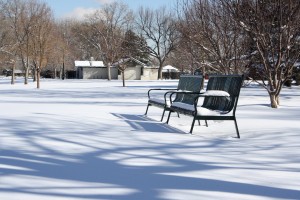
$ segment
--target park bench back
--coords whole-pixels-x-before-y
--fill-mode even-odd
[[[231,111],[235,112],[240,91],[243,81],[243,76],[241,75],[211,75],[209,79],[206,90],[218,90],[225,91],[229,93],[230,97],[215,97],[211,96],[205,97],[203,103],[202,107],[204,107],[213,110],[218,110],[224,112],[222,113],[227,113]]]
[[[199,93],[202,87],[203,77],[204,76],[194,75],[181,75],[180,78],[178,85],[178,91],[184,91],[196,93]],[[197,95],[198,94],[189,94],[177,93],[175,98],[173,102],[183,102],[189,104],[193,104],[194,102],[194,100]]]

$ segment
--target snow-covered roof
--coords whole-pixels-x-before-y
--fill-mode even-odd
[[[75,67],[104,67],[103,61],[75,61]]]
[[[144,69],[157,69],[158,71],[159,67],[160,66],[156,66],[153,65],[149,66],[144,66]]]
[[[146,67],[146,64],[138,60],[133,57],[129,57],[127,58],[123,58],[116,62],[111,65],[116,66],[120,64],[125,63],[131,60],[132,61],[133,61],[142,66]]]
[[[163,67],[162,71],[165,72],[170,72],[168,71],[172,72],[175,72],[180,71],[178,69],[170,65],[167,65]]]

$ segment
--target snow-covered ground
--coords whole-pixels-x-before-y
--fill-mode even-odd
[[[31,82],[26,87],[21,79],[14,85],[10,85],[10,80],[1,78],[0,83],[0,200],[79,200],[101,199],[118,200],[144,200],[165,199],[180,200],[226,199],[235,200],[300,199],[300,87],[284,88],[282,92],[280,109],[269,108],[269,99],[265,90],[254,85],[242,89],[237,112],[237,121],[240,129],[241,139],[232,138],[236,135],[233,121],[209,123],[209,127],[195,126],[193,135],[188,133],[192,119],[186,115],[179,118],[174,114],[168,125],[159,121],[163,110],[150,106],[147,118],[144,114],[146,107],[148,89],[158,87],[176,87],[177,80],[151,81],[126,81],[127,87],[123,88],[121,81],[91,80],[42,80],[40,90]]]

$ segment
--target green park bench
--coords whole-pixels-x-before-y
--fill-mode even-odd
[[[168,108],[169,112],[167,123],[169,123],[170,115],[174,112],[179,113],[193,117],[190,133],[194,132],[193,131],[194,125],[196,120],[205,120],[207,127],[207,120],[233,120],[235,124],[237,138],[240,138],[240,136],[236,119],[236,110],[240,92],[243,82],[243,75],[212,75],[209,79],[207,85],[206,92],[202,93],[198,95],[192,99],[183,99],[172,102],[170,107]],[[177,96],[180,94],[184,95],[187,94],[183,91],[181,92],[177,92],[171,93],[169,97],[171,101],[173,95]],[[204,98],[202,102],[199,101],[200,98]]]
[[[148,101],[147,108],[145,114],[146,115],[147,115],[149,106],[153,106],[158,107],[163,109],[162,118],[161,116],[161,121],[163,121],[164,115],[166,111],[169,111],[171,104],[170,100],[173,102],[192,102],[194,99],[200,92],[202,85],[203,80],[203,76],[197,75],[181,75],[176,89],[164,88],[156,88],[148,90]],[[162,94],[160,93],[158,94],[156,93],[160,91],[167,91]],[[172,99],[170,99],[170,94],[175,94]]]

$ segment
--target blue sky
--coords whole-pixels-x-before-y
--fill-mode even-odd
[[[42,0],[45,2],[51,7],[54,12],[54,14],[56,18],[68,17],[79,17],[85,14],[89,13],[98,8],[100,8],[103,3],[108,3],[114,1],[112,0]],[[176,0],[118,0],[116,1],[121,1],[128,5],[131,9],[136,10],[141,6],[153,8],[157,8],[163,6],[172,7],[176,2]]]

